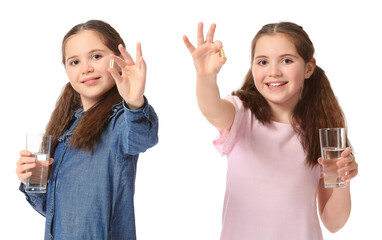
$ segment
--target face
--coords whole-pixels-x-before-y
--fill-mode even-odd
[[[111,75],[107,70],[109,65],[110,57],[109,57],[113,52],[105,46],[100,37],[99,34],[91,30],[84,30],[72,36],[67,40],[64,51],[65,53],[65,68],[71,84],[74,90],[80,94],[84,110],[86,111],[99,101],[102,95],[111,89],[115,84],[115,82]]]
[[[254,77],[255,86],[258,90],[271,106],[271,108],[280,107],[292,110],[297,103],[303,87],[304,79],[310,77],[314,69],[314,59],[310,62],[306,63],[298,53],[293,43],[286,34],[278,34],[266,35],[259,38],[256,43],[252,68],[252,73]]]

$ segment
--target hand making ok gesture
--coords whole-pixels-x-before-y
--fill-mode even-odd
[[[198,23],[197,42],[197,47],[195,48],[190,42],[187,36],[183,36],[184,43],[192,55],[197,74],[199,76],[210,76],[217,75],[226,60],[223,52],[222,54],[222,44],[219,40],[213,41],[215,31],[216,27],[216,23],[211,25],[206,37],[206,40],[204,40],[203,27],[203,23]]]
[[[120,57],[113,55],[111,57],[112,61],[115,61],[121,70],[122,74],[121,75],[115,67],[110,66],[109,71],[115,80],[119,93],[123,98],[130,109],[135,110],[143,106],[144,102],[144,98],[143,96],[145,87],[146,77],[146,64],[142,56],[141,44],[137,42],[136,57],[136,63],[130,55],[122,45],[118,46],[122,57]]]

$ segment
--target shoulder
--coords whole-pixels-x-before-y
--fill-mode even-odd
[[[226,96],[224,99],[232,104],[235,110],[235,114],[234,121],[239,122],[239,123],[245,119],[249,120],[253,120],[254,116],[249,108],[246,108],[243,103],[241,99],[237,96],[233,95],[228,95],[230,96]]]
[[[234,118],[230,129],[219,129],[219,135],[213,142],[214,145],[220,153],[222,155],[226,155],[230,153],[238,141],[240,139],[249,132],[251,125],[252,127],[251,120],[251,113],[244,106],[242,102],[238,96],[230,95],[223,98],[224,100],[229,102],[234,106],[235,112]]]
[[[234,105],[235,109],[244,108],[243,102],[241,100],[238,96],[233,95],[229,95],[225,97],[224,96],[224,100],[228,101],[232,103]]]

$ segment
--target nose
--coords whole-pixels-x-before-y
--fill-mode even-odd
[[[280,68],[279,64],[275,63],[271,64],[269,64],[269,71],[268,73],[269,77],[280,77],[282,74],[282,72]]]
[[[82,64],[82,72],[83,74],[87,74],[93,72],[94,70],[94,69],[90,61],[83,61]]]

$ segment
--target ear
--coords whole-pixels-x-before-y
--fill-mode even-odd
[[[308,62],[306,63],[305,70],[305,79],[306,79],[310,78],[314,71],[316,66],[316,62],[315,58],[313,58]]]

